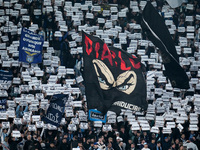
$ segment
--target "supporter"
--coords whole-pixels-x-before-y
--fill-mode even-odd
[[[188,150],[189,149],[198,150],[197,146],[195,146],[197,145],[193,143],[193,140],[189,141],[191,140],[187,140],[187,141],[183,143],[183,146],[186,146]]]
[[[176,143],[172,143],[171,146],[170,150],[171,148],[171,150],[175,150],[176,145],[174,144]]]
[[[98,148],[102,150],[105,150],[106,146],[104,143],[104,136],[100,136],[98,139],[97,145],[98,143]]]
[[[161,141],[158,141],[157,143],[156,150],[162,150]]]
[[[120,141],[118,145],[117,150],[125,150],[124,144],[123,141]]]
[[[8,150],[10,147],[8,141],[8,137],[5,137],[5,139],[2,143],[2,146],[3,150]]]
[[[18,150],[17,145],[23,140],[24,136],[23,133],[20,138],[10,137],[9,137],[8,141],[10,148],[10,149],[14,150]],[[12,137],[12,132],[11,135]]]
[[[142,149],[143,150],[150,150],[148,147],[148,145],[145,141],[144,146]]]
[[[151,139],[151,141],[148,146],[150,150],[155,150],[156,148],[156,140],[155,139]]]
[[[60,57],[61,61],[61,65],[66,67],[67,69],[70,65],[68,64],[70,64],[71,58],[72,57],[70,53],[70,50],[68,41],[67,36],[61,44],[61,53]]]
[[[182,143],[185,142],[186,142],[185,134],[181,134],[181,138],[180,139]]]
[[[133,142],[131,145],[131,148],[128,150],[135,150],[135,146]]]
[[[132,143],[133,145],[132,139],[129,139],[127,145],[126,146],[126,150],[132,149],[131,148]]]
[[[139,149],[140,145],[141,136],[141,132],[139,131],[137,131],[136,137],[134,139],[134,143],[137,149]]]
[[[112,143],[108,143],[108,144],[105,150],[114,150],[112,147]]]
[[[28,135],[27,137],[27,141],[25,142],[24,149],[30,149],[31,146],[32,148],[33,144],[33,143],[31,135]]]
[[[178,150],[180,146],[180,142],[179,139],[176,139],[175,142],[175,149]]]
[[[90,145],[90,138],[87,138],[85,144],[84,142],[83,147],[87,150],[89,149]]]
[[[25,112],[28,112],[28,105],[26,103],[26,106],[23,112],[23,106],[20,106],[20,102],[18,106],[17,105],[16,114],[17,119],[18,118],[22,118]]]
[[[120,133],[119,131],[120,136],[126,144],[128,141],[128,134],[123,125],[120,129]]]
[[[99,147],[97,141],[95,144],[94,142],[94,147],[89,150],[101,150]]]
[[[2,129],[1,127],[1,133],[0,131],[1,135],[1,142],[4,142],[6,137],[8,137],[8,136],[10,133],[10,128],[6,129]]]

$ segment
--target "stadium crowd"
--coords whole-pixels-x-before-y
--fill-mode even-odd
[[[173,10],[165,0],[152,0],[153,5],[164,19],[176,46],[177,52],[180,58],[180,63],[190,79],[190,90],[184,90],[172,88],[167,78],[163,76],[164,70],[159,51],[147,38],[140,25],[141,21],[141,13],[147,1],[133,0],[134,1],[125,0],[94,0],[90,1],[80,0],[67,1],[63,0],[0,0],[0,66],[1,70],[5,70],[12,71],[13,75],[12,85],[0,84],[0,98],[7,101],[5,108],[1,107],[0,118],[0,132],[1,140],[0,149],[7,150],[80,150],[187,150],[196,150],[200,149],[200,124],[199,120],[200,108],[200,85],[199,80],[200,74],[199,69],[200,63],[199,59],[200,37],[200,0],[189,0]],[[147,86],[147,98],[149,106],[147,112],[132,112],[124,109],[119,117],[113,113],[108,111],[107,118],[107,122],[102,124],[99,122],[96,123],[87,119],[88,113],[85,92],[84,81],[82,77],[83,71],[82,44],[81,29],[92,35],[100,37],[109,46],[114,46],[122,49],[139,57],[145,66],[145,74]],[[45,41],[43,47],[43,63],[37,64],[29,64],[18,62],[19,54],[18,50],[21,30],[23,26],[43,36]],[[70,95],[61,124],[58,128],[51,125],[44,124],[41,119],[48,107],[49,100],[53,94],[58,94],[60,93],[68,94]]]

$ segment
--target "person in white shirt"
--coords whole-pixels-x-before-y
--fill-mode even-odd
[[[145,141],[144,146],[142,149],[143,150],[150,150],[148,147],[148,145]]]
[[[186,146],[188,150],[189,149],[198,150],[198,149],[197,145],[193,143],[193,138],[192,140],[188,140],[182,144],[184,145],[182,146]]]

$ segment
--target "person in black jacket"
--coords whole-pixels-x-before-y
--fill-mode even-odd
[[[72,58],[71,54],[70,53],[70,49],[67,37],[65,39],[61,44],[61,53],[59,57],[60,57],[61,61],[61,65],[65,66],[67,69],[70,65],[70,61]]]
[[[155,149],[156,150],[163,150],[161,145],[161,141],[158,141],[156,146]]]
[[[17,146],[22,140],[24,136],[22,134],[21,136],[23,137],[17,138],[13,137],[9,137],[8,142],[10,146],[10,150],[18,150]],[[12,136],[12,135],[11,134],[11,136]]]
[[[166,137],[163,139],[162,137],[162,144],[163,150],[168,150],[171,146],[172,138],[170,137]]]
[[[151,139],[151,143],[148,144],[148,146],[150,149],[151,150],[155,150],[156,146],[156,142],[155,139]]]
[[[70,150],[70,147],[68,143],[67,144],[67,139],[65,138],[63,138],[59,146],[59,149],[57,150]]]
[[[27,141],[26,141],[24,146],[24,150],[29,150],[30,148],[34,143],[33,143],[31,135],[28,135],[27,137]]]

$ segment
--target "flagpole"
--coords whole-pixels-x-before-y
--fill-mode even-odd
[[[40,137],[42,137],[45,129],[44,130],[44,126],[40,135]]]

